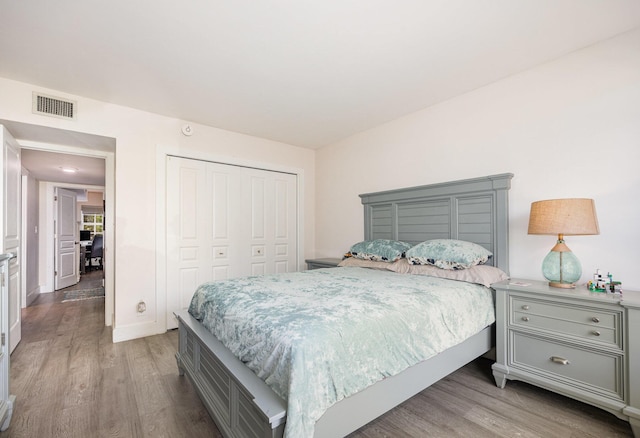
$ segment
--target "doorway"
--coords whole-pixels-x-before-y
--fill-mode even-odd
[[[105,300],[104,323],[110,327],[114,322],[115,286],[115,251],[109,250],[115,247],[114,229],[115,185],[115,139],[111,138],[10,121],[0,120],[0,124],[4,125],[18,141],[22,152],[44,154],[72,156],[80,161],[88,159],[98,159],[102,167],[103,177],[99,185],[92,180],[89,184],[82,184],[81,187],[92,186],[104,190],[104,242],[103,247]],[[25,223],[28,215],[23,215],[23,231],[34,232],[37,226],[36,237],[38,252],[36,261],[39,292],[51,292],[54,286],[47,286],[49,280],[44,280],[49,272],[53,273],[53,243],[47,243],[47,235],[53,236],[53,221],[46,222],[45,228],[50,227],[50,230],[41,229],[40,220],[37,225]],[[53,215],[44,199],[53,199],[54,186],[62,184],[42,181],[54,181],[52,177],[33,177],[38,181],[30,186],[38,192],[39,215]],[[35,246],[27,244],[27,240],[23,238],[22,259],[28,258]],[[52,167],[52,171],[62,172],[58,167]],[[23,170],[28,169],[23,159]],[[51,139],[51,143],[46,143],[47,139]]]

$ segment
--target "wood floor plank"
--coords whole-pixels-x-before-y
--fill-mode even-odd
[[[436,428],[426,428],[423,432],[423,436],[427,437],[448,436],[468,436],[476,438],[489,438],[498,436],[492,428],[488,428],[480,422],[475,421],[468,415],[476,407],[472,404],[464,404],[457,400],[453,403],[447,403],[436,396],[437,394],[432,386],[430,390],[424,391],[408,401],[404,403],[404,408],[413,412],[418,416],[426,416]]]
[[[519,381],[509,381],[503,390],[492,384],[494,379],[489,379],[490,385],[483,384],[484,379],[470,373],[457,373],[442,381],[442,386],[451,390],[456,390],[461,397],[477,397],[471,390],[478,394],[477,399],[486,406],[502,406],[510,412],[512,421],[520,420],[536,425],[540,423],[551,424],[558,428],[566,427],[567,436],[571,431],[582,430],[583,436],[604,436],[618,434],[628,434],[630,430],[628,423],[603,410]],[[490,362],[480,362],[486,369],[490,369]],[[521,419],[521,415],[532,415],[531,419]],[[545,434],[544,429],[538,433]],[[504,401],[504,405],[499,404]]]
[[[48,352],[48,346],[50,342],[45,340],[22,344],[20,349],[21,354],[12,354],[11,359],[10,388],[14,391],[24,393],[40,377],[39,370],[40,366]]]
[[[62,409],[61,414],[52,423],[52,427],[49,435],[40,435],[43,436],[49,436],[58,438],[62,438],[74,436],[84,436],[89,437],[93,435],[97,429],[97,425],[98,419],[94,414],[97,408],[95,403],[87,403]]]
[[[455,407],[456,413],[488,430],[492,430],[497,436],[509,437],[516,436],[526,438],[532,438],[540,436],[551,436],[558,433],[564,437],[570,433],[570,428],[563,429],[561,425],[547,422],[544,418],[525,409],[514,409],[513,405],[498,399],[486,397],[470,388],[457,384],[451,380],[445,379],[430,391],[425,391],[425,396],[429,396],[449,406]],[[455,395],[451,395],[452,390],[456,390]]]
[[[96,414],[98,418],[98,429],[100,436],[116,437],[143,436],[134,392],[132,391],[133,385],[128,369],[128,365],[124,352],[115,356],[119,361],[119,365],[107,368],[101,368],[101,375]],[[125,346],[118,343],[118,350],[124,350]]]
[[[129,343],[130,348],[127,349],[128,368],[130,373],[134,392],[136,399],[138,411],[141,416],[146,416],[157,413],[172,404],[171,396],[167,392],[155,363],[153,362],[148,343],[143,338]]]
[[[99,399],[100,384],[100,380],[97,374],[99,368],[93,365],[82,367],[77,367],[70,370],[64,397],[64,408],[71,408],[93,404]]]
[[[172,330],[161,336],[153,336],[146,338],[150,356],[154,363],[158,373],[163,375],[168,374],[174,374],[177,366],[175,355],[178,342],[178,330]]]

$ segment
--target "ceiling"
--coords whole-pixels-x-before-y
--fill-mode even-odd
[[[96,186],[105,186],[105,160],[98,158],[26,149],[22,149],[21,154],[21,161],[24,168],[29,169],[30,173],[37,179],[41,181],[45,181],[77,185]],[[75,169],[75,172],[71,173],[66,172],[62,169]]]
[[[229,130],[309,148],[317,148],[493,82],[610,37],[640,27],[640,2],[636,0],[344,0],[304,1],[192,0],[188,1],[126,0],[99,1],[95,0],[0,0],[0,76],[10,79]]]

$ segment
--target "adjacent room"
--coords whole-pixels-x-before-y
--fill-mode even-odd
[[[2,278],[0,376],[0,436],[198,436],[351,437],[532,436],[640,436],[640,261],[634,246],[640,239],[640,173],[640,4],[636,0],[320,2],[138,2],[0,1],[0,116],[2,153],[0,274]]]

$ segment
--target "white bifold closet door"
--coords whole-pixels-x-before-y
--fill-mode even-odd
[[[297,269],[297,176],[292,174],[169,156],[167,163],[167,329],[178,327],[172,311],[187,308],[197,286],[204,282],[229,279],[242,276],[292,272]]]

